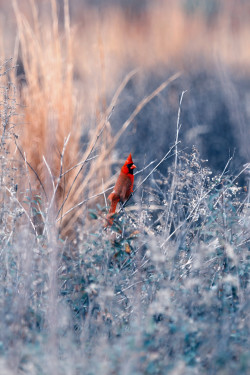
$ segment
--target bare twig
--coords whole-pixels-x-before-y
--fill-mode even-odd
[[[63,164],[64,152],[65,154],[66,147],[70,138],[70,132],[67,137],[64,139],[64,143],[62,153],[60,155],[60,174],[57,180],[56,188],[55,186],[53,192],[53,193],[48,209],[49,212],[53,204],[55,198],[56,192],[59,186],[60,181],[63,176],[62,174]]]
[[[106,211],[108,206],[107,205],[107,201],[106,196],[104,191],[104,187],[103,178],[102,179],[102,184],[103,194],[105,203]]]
[[[48,164],[44,155],[43,156],[43,160],[49,173],[51,180],[51,181],[53,188],[53,195],[55,192],[55,188],[54,179],[50,168]]]
[[[59,176],[63,177],[74,169],[81,165],[82,165],[87,162],[97,158],[100,155],[96,155],[94,156],[89,158],[83,161],[78,163],[66,171]]]
[[[158,160],[153,160],[155,161],[152,161],[147,165],[140,170],[133,174],[135,175],[139,174],[143,172],[150,166],[156,162]]]
[[[220,176],[219,175],[219,180],[220,182],[225,173],[228,167],[228,166],[232,160],[233,158],[233,156],[229,158]]]
[[[81,206],[85,203],[92,199],[96,198],[102,195],[106,192],[112,189],[113,189],[114,185],[113,187],[111,187],[107,189],[106,190],[87,198],[84,200],[80,202],[76,205],[67,211],[62,215],[61,214],[60,218],[57,218],[56,221],[57,222],[60,220],[75,209]]]
[[[47,201],[48,201],[48,197],[42,182],[38,174],[28,161],[26,159],[23,154],[21,149],[17,143],[16,139],[14,136],[14,141],[17,148],[21,156],[25,162],[33,172],[35,175],[38,181],[41,186],[44,193]]]
[[[29,187],[31,195],[32,197],[32,188],[30,178],[29,172],[27,167],[28,163],[27,165],[26,155],[24,151],[24,156],[25,164],[26,172],[28,177]]]
[[[68,144],[71,134],[69,133],[67,137],[64,139],[64,143],[62,153],[60,155],[60,178],[63,177],[62,171],[63,169],[63,159],[67,144]]]
[[[35,227],[28,213],[20,202],[14,195],[11,191],[12,190],[8,189],[5,185],[5,188],[9,193],[11,196],[18,204],[22,209],[29,221],[35,233],[36,237],[36,239],[38,235]]]
[[[180,121],[181,107],[184,94],[188,91],[182,91],[182,93],[180,99],[178,113],[177,117],[176,130],[175,150],[174,170],[173,176],[170,189],[171,194],[170,199],[166,221],[166,228],[167,226],[169,221],[170,213],[172,207],[174,196],[175,189],[176,183],[177,164],[178,160],[178,146],[177,148],[179,141],[179,133],[181,126]],[[169,224],[169,232],[170,230],[171,224],[170,226]]]

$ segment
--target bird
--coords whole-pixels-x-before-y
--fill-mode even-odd
[[[132,194],[133,190],[134,180],[134,176],[133,172],[136,167],[132,159],[131,152],[122,167],[114,188],[112,192],[108,197],[111,203],[107,218],[108,225],[112,225],[113,224],[113,220],[112,215],[115,213],[118,202],[124,203],[129,197]]]

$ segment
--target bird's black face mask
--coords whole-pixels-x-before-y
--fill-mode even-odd
[[[127,164],[128,170],[129,170],[129,174],[132,174],[133,176],[133,172],[136,167],[135,167],[133,163],[129,163],[131,164]]]

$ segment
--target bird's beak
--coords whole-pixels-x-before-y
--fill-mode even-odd
[[[135,169],[137,167],[133,164],[130,168],[131,169]]]

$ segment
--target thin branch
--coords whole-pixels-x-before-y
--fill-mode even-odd
[[[71,171],[81,165],[85,163],[86,162],[90,161],[98,157],[100,155],[96,155],[92,157],[87,159],[84,161],[80,162],[69,169],[60,175],[60,177],[63,177]]]
[[[40,184],[45,195],[47,201],[48,201],[48,197],[46,193],[45,189],[41,180],[38,174],[28,161],[27,161],[22,152],[18,144],[17,143],[16,139],[14,136],[14,141],[17,148],[21,156],[25,162],[33,172],[35,175]]]
[[[64,138],[64,143],[62,153],[60,155],[60,178],[63,177],[62,171],[63,167],[63,159],[66,148],[67,145],[71,135],[71,133],[70,132],[66,138],[65,140]]]
[[[55,188],[54,179],[50,168],[48,164],[44,155],[43,156],[43,160],[49,173],[51,180],[51,181],[53,188],[53,195],[55,192]]]
[[[153,160],[155,161],[152,161],[146,166],[142,169],[138,171],[133,175],[135,175],[139,174],[143,172],[150,166],[156,162],[158,160]]]
[[[29,172],[27,167],[28,163],[27,165],[26,155],[24,151],[24,153],[25,167],[28,178],[30,192],[32,197],[32,188],[30,178]]]
[[[169,221],[170,213],[172,207],[174,196],[176,181],[176,177],[178,158],[178,150],[177,146],[179,141],[179,132],[181,127],[180,123],[181,107],[184,94],[188,91],[186,90],[187,91],[182,91],[181,97],[180,98],[178,111],[176,127],[176,131],[175,150],[174,171],[170,189],[171,194],[170,199],[169,207],[168,210],[168,214],[166,220],[166,228],[167,226]],[[169,232],[170,230],[171,224],[169,227]]]
[[[102,185],[103,193],[105,204],[106,211],[108,206],[107,205],[107,201],[106,196],[104,191],[104,187],[103,178],[102,179]]]
[[[223,170],[220,176],[219,175],[219,180],[220,182],[222,178],[226,171],[228,166],[232,160],[233,158],[233,156],[229,158],[226,164],[226,165]]]
[[[67,137],[64,140],[63,149],[61,154],[60,152],[60,174],[57,180],[57,183],[55,188],[54,186],[53,194],[48,208],[48,212],[49,212],[51,208],[54,201],[57,190],[59,186],[59,184],[62,178],[63,160],[66,147],[70,138],[70,132]]]
[[[106,192],[112,189],[113,189],[114,185],[113,187],[111,187],[100,193],[99,193],[87,198],[76,205],[74,206],[63,214],[63,215],[56,219],[56,222],[60,221],[60,220],[75,209],[81,206],[85,203],[92,199],[93,199],[102,195]]]
[[[12,190],[8,189],[5,185],[5,188],[9,193],[11,196],[18,204],[22,209],[27,217],[35,233],[36,237],[38,236],[36,229],[28,213],[20,202],[14,195],[11,191]]]

